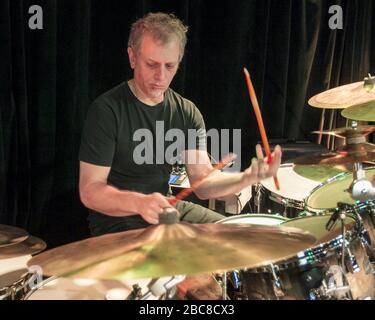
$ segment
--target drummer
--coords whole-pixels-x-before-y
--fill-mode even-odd
[[[169,87],[183,57],[186,40],[187,27],[174,15],[162,13],[149,13],[131,25],[127,51],[134,78],[122,83],[98,97],[90,107],[83,131],[79,155],[80,165],[80,176],[79,187],[81,199],[84,205],[90,209],[88,220],[91,234],[97,236],[102,234],[142,228],[159,223],[159,216],[166,207],[170,207],[167,196],[169,188],[168,182],[172,164],[157,162],[154,156],[143,164],[138,153],[144,142],[137,138],[137,128],[150,133],[155,137],[156,127],[162,123],[165,129],[176,128],[187,134],[188,129],[195,129],[199,134],[199,146],[185,146],[181,153],[191,183],[200,180],[213,170],[205,145],[206,137],[204,120],[198,108],[190,101],[184,98]],[[274,150],[272,163],[268,164],[264,159],[261,147],[257,146],[256,150],[257,158],[253,159],[250,167],[242,172],[228,175],[217,170],[202,182],[194,192],[199,198],[205,199],[222,197],[236,193],[248,186],[277,173],[281,159],[281,149],[278,145]],[[176,206],[182,221],[193,223],[210,223],[223,219],[222,215],[201,206],[184,201],[179,201]],[[163,137],[146,148],[166,150],[171,143]]]

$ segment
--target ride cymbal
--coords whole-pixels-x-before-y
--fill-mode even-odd
[[[37,265],[41,266],[45,275],[54,275],[67,277],[121,280],[126,279],[153,278],[174,275],[186,275],[232,269],[258,266],[291,256],[315,243],[315,238],[309,233],[299,229],[274,226],[222,224],[194,224],[178,223],[153,225],[146,229],[129,231],[92,238],[70,244],[47,251],[36,256],[29,261],[28,266]]]
[[[334,88],[323,92],[316,95],[309,99],[308,104],[313,107],[319,108],[330,109],[344,109],[352,106],[369,102],[375,100],[375,89],[369,90],[364,87],[364,81],[353,83]]]
[[[0,224],[0,248],[3,247],[14,245],[23,241],[28,238],[29,235],[28,235],[27,231],[17,227],[5,225]]]

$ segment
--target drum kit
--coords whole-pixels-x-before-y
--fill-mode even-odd
[[[35,279],[35,275],[28,270],[27,263],[32,257],[34,255],[42,251],[46,248],[46,243],[42,240],[36,237],[30,235],[24,230],[15,226],[0,225],[0,300],[17,300],[22,299],[29,290],[30,287]]]
[[[283,164],[278,172],[281,189],[277,191],[272,179],[267,179],[258,184],[254,195],[257,213],[234,215],[212,224],[194,224],[180,223],[175,208],[168,208],[160,216],[160,223],[147,228],[103,235],[64,245],[41,253],[47,247],[42,240],[28,235],[23,229],[0,225],[0,299],[24,299],[33,300],[56,299],[113,299],[120,300],[192,299],[337,300],[375,300],[375,188],[372,184],[375,176],[375,167],[364,167],[375,161],[375,145],[367,142],[366,137],[375,131],[375,127],[358,125],[356,121],[374,121],[375,95],[367,82],[365,87],[357,83],[330,90],[311,99],[311,104],[316,107],[328,108],[330,104],[344,109],[343,115],[354,121],[350,127],[332,129],[320,133],[346,139],[343,145],[329,152],[300,157],[291,164]]]

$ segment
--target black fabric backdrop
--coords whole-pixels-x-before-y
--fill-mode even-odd
[[[248,96],[242,69],[245,65],[250,71],[260,104],[269,138],[299,139],[312,140],[311,131],[317,129],[321,111],[307,106],[307,99],[317,93],[339,85],[361,80],[368,73],[375,70],[375,36],[371,29],[375,9],[371,0],[327,1],[260,0],[226,1],[222,2],[193,0],[178,1],[70,0],[0,0],[0,7],[0,208],[0,223],[20,226],[45,240],[51,247],[87,237],[86,210],[79,201],[78,188],[78,164],[77,157],[82,127],[88,107],[95,97],[131,76],[126,53],[126,46],[130,23],[150,11],[173,12],[190,26],[187,50],[179,72],[172,85],[174,89],[195,102],[205,117],[207,128],[242,128],[242,163],[246,165],[253,154],[254,143],[260,138]],[[344,29],[334,31],[328,28],[329,6],[340,3],[344,13]],[[29,6],[37,4],[43,8],[44,30],[30,30],[28,26]]]

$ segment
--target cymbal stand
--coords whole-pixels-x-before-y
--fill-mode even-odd
[[[333,265],[327,273],[328,281],[323,281],[322,285],[317,289],[312,291],[313,295],[320,298],[331,299],[333,298],[341,300],[347,295],[351,296],[350,288],[347,284],[346,274],[348,269],[351,272],[357,272],[358,266],[355,256],[351,253],[350,249],[347,245],[345,220],[349,205],[342,203],[338,203],[337,208],[327,223],[326,228],[330,232],[339,219],[341,223],[341,233],[342,241],[340,263],[334,270]]]
[[[258,183],[254,185],[255,190],[254,201],[255,213],[261,213],[261,209],[262,197],[261,191],[262,187],[260,183]]]

